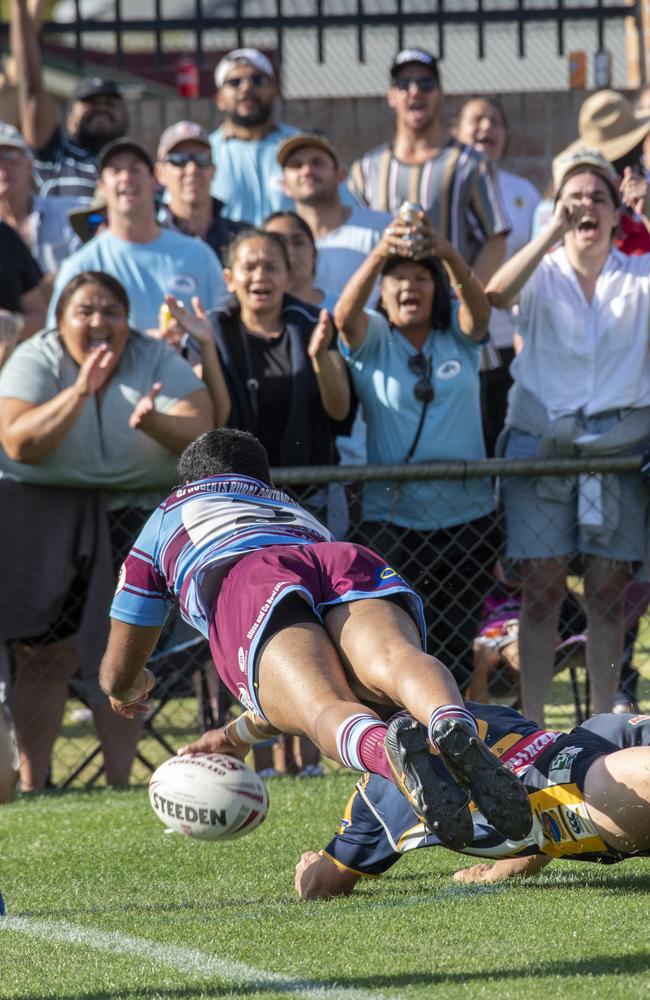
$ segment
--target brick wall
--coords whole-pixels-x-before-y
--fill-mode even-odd
[[[513,172],[527,177],[543,192],[550,179],[550,163],[553,157],[577,137],[577,120],[580,107],[587,94],[584,90],[542,93],[505,94],[501,98],[508,119],[510,136],[505,166]],[[383,97],[364,97],[347,100],[335,99],[290,100],[284,103],[281,116],[284,121],[299,126],[322,129],[332,138],[344,162],[349,162],[362,152],[383,141],[391,135],[394,119]],[[218,116],[213,102],[206,99],[188,101],[180,100],[142,101],[132,106],[133,134],[139,136],[150,149],[155,150],[158,137],[165,126],[183,118],[191,118],[212,129],[218,124]],[[445,115],[450,122],[463,99],[462,94],[446,100]]]

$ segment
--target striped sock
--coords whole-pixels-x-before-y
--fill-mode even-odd
[[[374,717],[360,714],[355,714],[346,719],[339,727],[336,737],[337,750],[344,766],[353,769],[372,772],[393,779],[384,746],[384,739],[388,726]]]
[[[446,704],[438,707],[432,714],[428,726],[428,734],[429,740],[434,749],[438,749],[433,734],[435,727],[442,719],[458,719],[464,722],[478,735],[477,723],[473,715],[460,705],[452,704]]]

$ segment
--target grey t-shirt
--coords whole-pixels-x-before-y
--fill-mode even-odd
[[[154,405],[164,413],[182,399],[205,386],[196,376],[187,362],[164,343],[132,330],[123,353],[101,396],[89,396],[78,418],[60,445],[46,458],[35,464],[13,462],[0,449],[0,474],[26,482],[57,486],[93,487],[108,490],[110,508],[132,505],[143,507],[155,506],[177,481],[177,456],[141,430],[129,428],[128,420],[136,403],[157,381],[164,385]],[[36,334],[16,349],[0,374],[0,395],[40,405],[76,382],[79,367],[68,354],[56,329]]]

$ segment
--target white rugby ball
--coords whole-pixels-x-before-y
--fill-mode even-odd
[[[149,785],[149,796],[152,807],[161,821],[170,829],[190,837],[203,840],[216,840],[233,839],[249,833],[262,823],[268,812],[268,796],[265,786],[255,771],[234,757],[217,753],[196,753],[172,757],[163,763],[152,775]]]

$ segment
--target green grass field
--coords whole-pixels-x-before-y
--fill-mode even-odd
[[[348,899],[303,904],[293,894],[293,867],[302,850],[323,847],[333,831],[352,784],[351,776],[340,772],[308,781],[277,779],[269,783],[271,810],[263,826],[243,840],[209,844],[167,834],[150,808],[145,789],[76,791],[24,798],[0,810],[0,883],[8,913],[0,922],[0,996],[5,1000],[63,1000],[243,998],[292,996],[330,1000],[492,997],[647,998],[650,994],[650,944],[648,930],[649,863],[637,859],[610,868],[557,861],[528,883],[478,887],[454,885],[450,876],[463,860],[444,849],[413,851],[380,880],[368,880]]]

